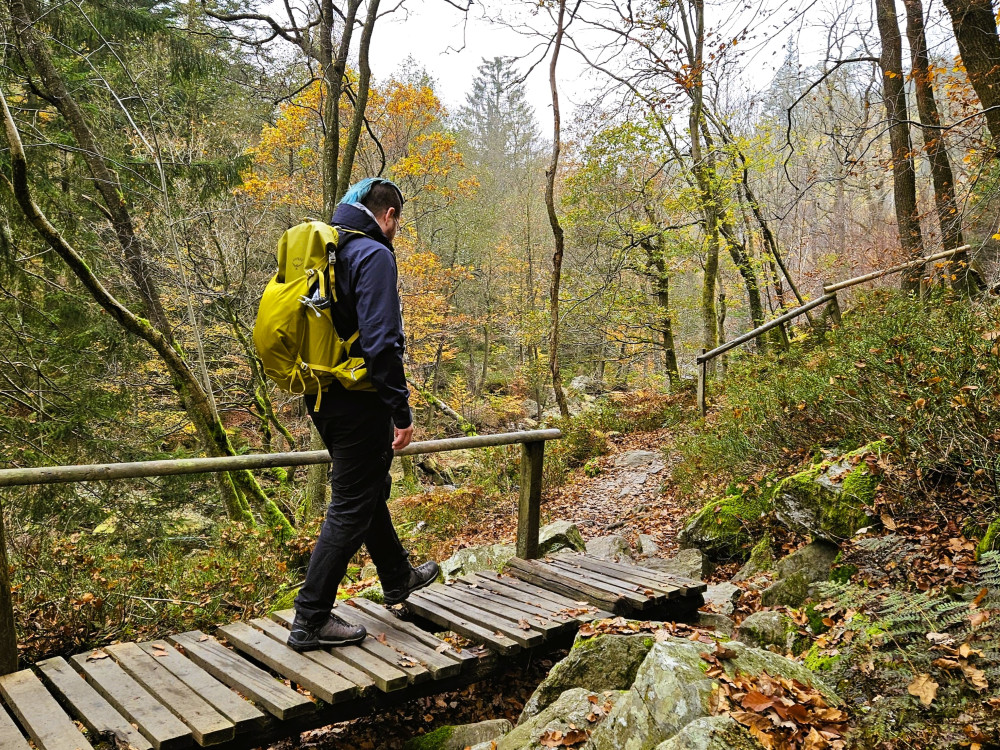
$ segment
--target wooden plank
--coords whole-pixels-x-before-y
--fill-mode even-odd
[[[633,607],[638,610],[643,610],[655,605],[658,599],[655,592],[651,595],[645,595],[635,584],[620,582],[610,578],[605,574],[588,570],[556,558],[551,558],[544,561],[539,561],[542,565],[559,570],[577,578],[591,586],[604,589],[610,592],[620,594]]]
[[[581,555],[564,554],[559,556],[563,562],[579,569],[583,569],[600,576],[605,576],[610,581],[636,588],[642,593],[652,591],[655,596],[663,598],[679,598],[682,594],[679,588],[659,581],[644,575],[636,570],[629,570],[603,565],[601,561]]]
[[[473,574],[458,579],[462,584],[470,587],[478,597],[486,598],[504,606],[513,611],[520,613],[519,616],[529,616],[552,624],[562,629],[574,627],[568,615],[559,613],[554,607],[546,607],[526,601],[524,595],[518,595],[513,589],[506,589],[491,582],[479,579]]]
[[[310,699],[289,688],[266,672],[251,664],[233,651],[224,647],[216,640],[197,630],[168,637],[169,642],[182,648],[186,656],[221,682],[258,703],[278,719],[290,719],[313,711],[316,707]]]
[[[76,718],[95,736],[112,736],[136,750],[152,750],[152,744],[134,727],[74,669],[61,656],[41,661],[35,665],[49,684],[52,690],[60,696]],[[0,748],[6,747],[0,739]]]
[[[683,577],[640,566],[595,559],[588,555],[566,555],[564,556],[587,564],[599,566],[631,575],[640,575],[644,578],[659,583],[660,587],[671,587],[677,589],[680,595],[684,596],[701,593],[707,588],[707,584],[702,581]]]
[[[103,649],[113,657],[120,667],[154,696],[172,713],[190,728],[193,737],[198,744],[204,746],[217,744],[235,738],[235,726],[155,659],[146,653],[136,643],[124,643],[109,646]]]
[[[451,630],[474,641],[481,643],[503,655],[513,654],[520,650],[520,645],[515,641],[500,633],[496,633],[457,614],[429,599],[421,598],[416,595],[423,592],[418,592],[407,598],[407,606],[417,614],[446,629]]]
[[[283,645],[246,623],[235,622],[217,629],[234,647],[251,656],[293,682],[308,690],[314,695],[327,703],[335,704],[357,696],[359,688],[339,675],[313,662],[287,646]]]
[[[340,675],[350,682],[358,686],[360,694],[366,694],[375,688],[375,682],[372,677],[342,658],[338,654],[339,649],[315,650],[302,652],[303,656]],[[291,631],[272,620],[257,618],[250,623],[279,642],[286,645]]]
[[[708,586],[703,582],[659,572],[651,569],[595,559],[591,557],[582,555],[565,555],[564,557],[576,564],[595,570],[603,570],[622,579],[633,581],[640,585],[644,585],[668,592],[668,598],[677,598],[702,593]]]
[[[400,669],[392,664],[388,663],[356,645],[336,647],[337,657],[359,670],[369,675],[374,681],[377,688],[384,692],[391,692],[405,687],[409,681],[408,676]],[[272,618],[278,622],[290,626],[294,618],[293,610],[272,613]],[[330,649],[331,655],[335,649]]]
[[[170,750],[187,747],[193,744],[191,731],[131,677],[110,657],[95,658],[90,654],[78,654],[71,658],[72,665],[83,673],[89,683],[117,710],[124,715],[157,750]]]
[[[47,690],[35,674],[28,669],[0,677],[0,693],[29,736],[40,750],[92,750],[92,746]]]
[[[538,631],[546,638],[565,629],[567,624],[558,622],[531,612],[527,613],[513,607],[517,603],[496,596],[482,589],[474,589],[466,584],[458,584],[438,591],[446,594],[451,598],[502,618],[510,623],[510,627],[516,627],[523,633],[531,632],[523,628],[522,623],[528,623],[532,631]]]
[[[154,641],[139,644],[140,648],[153,657],[168,670],[234,724],[237,733],[259,726],[267,716],[250,702],[216,679],[165,641]]]
[[[31,750],[30,746],[5,710],[0,705],[0,747],[3,750]]]
[[[549,566],[544,566],[538,561],[524,561],[513,557],[507,564],[506,569],[510,574],[535,585],[578,600],[584,599],[601,608],[606,608],[616,614],[623,614],[631,609],[630,604],[621,596],[593,586],[579,580],[571,574],[565,574]]]
[[[503,634],[523,647],[534,647],[544,642],[545,636],[542,632],[532,629],[524,630],[514,621],[482,608],[465,600],[459,596],[453,596],[446,592],[431,587],[419,592],[422,599],[427,599],[441,607],[460,615],[464,618],[483,627]]]
[[[402,653],[406,657],[412,659],[423,665],[435,680],[454,676],[460,673],[462,668],[460,661],[438,652],[405,633],[355,607],[345,606],[339,608],[341,617],[350,622],[365,626],[368,634],[384,645]]]
[[[587,611],[571,617],[581,622],[588,622],[598,619],[607,619],[613,617],[613,613],[600,609],[591,603],[585,602],[581,605],[579,597],[575,600],[510,575],[499,575],[491,571],[476,573],[477,577],[527,596],[528,603],[536,603],[540,606],[553,606],[556,612],[567,610],[571,611],[585,608]]]
[[[438,637],[421,629],[417,625],[394,614],[383,606],[362,597],[347,599],[346,604],[359,608],[367,614],[400,630],[407,633],[424,644],[436,650],[444,643],[449,647],[442,653],[454,659],[461,661],[464,669],[470,667],[478,662],[480,657],[467,650],[460,650]]]

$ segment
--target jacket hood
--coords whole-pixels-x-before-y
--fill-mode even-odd
[[[343,227],[364,233],[367,236],[394,251],[391,241],[387,238],[375,220],[366,212],[350,204],[341,204],[337,205],[330,223],[336,227]],[[348,234],[344,239],[345,243],[352,240],[352,235]]]

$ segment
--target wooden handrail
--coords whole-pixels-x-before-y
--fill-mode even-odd
[[[765,332],[782,324],[818,306],[828,302],[835,298],[836,294],[826,294],[786,313],[738,337],[696,357],[696,363],[700,365],[760,335]]]
[[[823,291],[827,294],[884,276],[917,267],[936,260],[940,260],[971,249],[969,244],[963,246],[944,251],[925,257],[915,259],[889,268],[876,271],[861,276],[824,286]]]
[[[300,466],[329,463],[330,457],[328,451],[298,451],[281,453],[182,459],[159,460],[121,463],[20,468],[0,470],[0,487],[36,485],[180,475],[291,466]],[[562,434],[558,428],[415,442],[395,454],[406,456],[503,445],[536,443],[561,438]]]

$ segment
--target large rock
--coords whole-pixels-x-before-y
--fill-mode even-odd
[[[592,538],[586,542],[586,554],[602,559],[615,562],[624,561],[628,562],[632,560],[632,554],[631,549],[625,539],[621,535],[614,534],[606,536]]]
[[[586,551],[586,545],[578,528],[574,523],[564,520],[558,520],[542,527],[539,532],[539,556],[544,556],[563,549],[570,549],[580,552]]]
[[[699,627],[712,630],[728,637],[732,637],[736,628],[735,622],[730,618],[721,614],[699,611],[696,616],[695,624]]]
[[[495,545],[472,547],[460,550],[452,556],[441,563],[441,572],[447,578],[454,578],[471,573],[489,571],[499,571],[516,553],[515,545],[495,544]]]
[[[839,553],[837,545],[824,540],[816,540],[779,561],[775,567],[777,581],[762,593],[762,604],[769,607],[782,606],[798,607],[812,595],[814,584],[829,579],[833,564]]]
[[[762,750],[763,746],[752,737],[747,730],[728,715],[721,715],[698,718],[687,725],[676,735],[657,746],[656,750]]]
[[[456,726],[444,726],[426,734],[411,738],[404,746],[404,750],[461,750],[482,743],[490,743],[499,739],[513,728],[511,722],[505,719],[494,719],[476,723]]]
[[[880,441],[832,460],[823,461],[800,473],[787,477],[778,484],[774,493],[774,504],[777,520],[794,531],[809,534],[814,537],[838,542],[852,537],[857,530],[871,523],[870,516],[880,479],[870,472],[865,459],[870,456],[877,456],[887,448]]]
[[[714,573],[715,565],[700,549],[695,548],[681,549],[677,554],[670,558],[663,559],[657,558],[652,558],[641,561],[643,566],[674,575],[695,580],[702,580]]]
[[[553,703],[563,692],[575,687],[581,687],[592,691],[615,690],[626,690],[631,686],[639,667],[654,644],[653,636],[648,635],[601,635],[588,639],[578,638],[568,656],[556,664],[526,703],[518,723],[522,723],[536,715]]]
[[[542,750],[552,745],[543,745],[542,741],[546,736],[551,737],[556,731],[565,734],[574,730],[591,731],[595,726],[599,727],[606,715],[603,709],[607,705],[612,712],[622,696],[627,695],[626,691],[611,691],[595,692],[580,688],[574,688],[564,692],[550,705],[543,711],[517,726],[497,743],[497,750]]]
[[[668,637],[654,645],[639,669],[632,687],[613,708],[605,721],[594,730],[591,740],[594,750],[650,750],[680,734],[681,730],[696,720],[712,715],[720,690],[720,682],[707,676],[707,663],[701,659],[700,653],[711,650],[703,644],[684,639]],[[733,641],[726,644],[734,656],[721,663],[728,674],[757,675],[763,673],[798,680],[817,689],[834,705],[840,702],[834,692],[802,665],[776,654]]]
[[[735,610],[737,604],[743,593],[742,589],[730,583],[709,584],[703,595],[705,605],[710,607],[715,612],[724,615],[731,615]]]
[[[573,378],[570,383],[569,388],[581,394],[591,394],[595,395],[603,392],[603,384],[595,378],[585,375],[581,375]]]
[[[683,548],[697,547],[713,560],[746,559],[749,549],[763,533],[762,517],[769,511],[769,502],[751,491],[743,494],[731,494],[709,503],[691,517],[678,537]]]
[[[750,646],[762,648],[774,647],[786,652],[797,652],[807,644],[807,639],[799,634],[799,628],[789,616],[781,612],[773,611],[758,611],[745,618],[738,627],[735,635],[736,639]]]
[[[661,455],[655,452],[639,450],[633,450],[618,455],[614,463],[616,467],[627,468],[635,468],[644,467],[659,462]]]
[[[640,555],[644,557],[654,556],[658,554],[660,550],[653,535],[643,534],[639,533],[638,536],[638,545]]]

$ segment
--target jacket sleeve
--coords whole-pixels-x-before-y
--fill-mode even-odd
[[[397,284],[398,274],[394,257],[388,249],[380,246],[360,260],[355,270],[355,290],[360,346],[371,380],[383,402],[390,408],[395,427],[403,429],[413,424],[408,401],[409,395],[403,365],[405,343]]]

